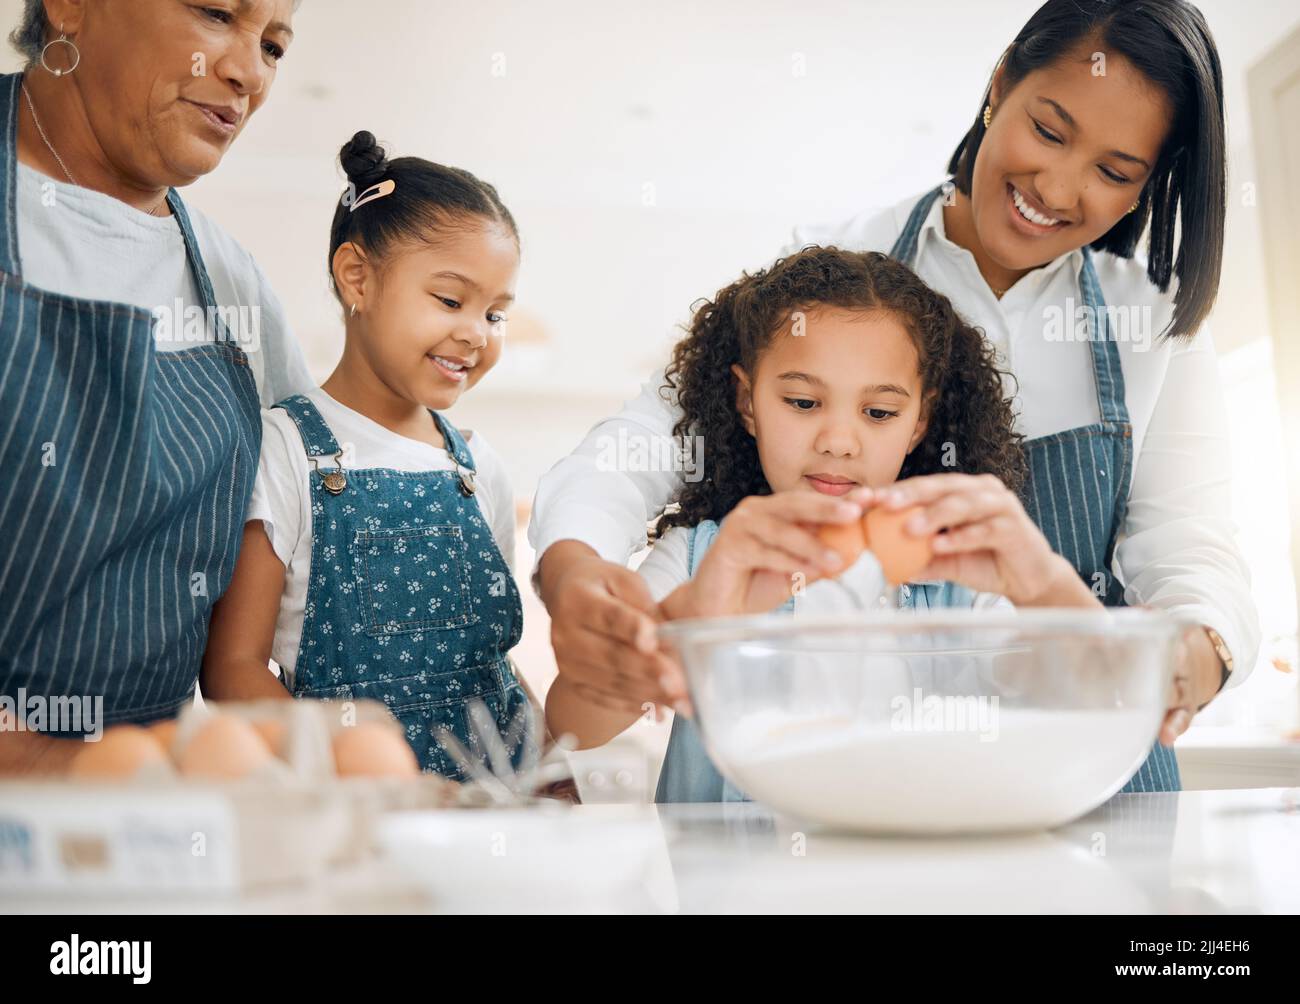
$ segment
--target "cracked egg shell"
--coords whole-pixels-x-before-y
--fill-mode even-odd
[[[933,556],[933,533],[918,537],[905,532],[904,525],[912,516],[923,511],[921,506],[915,506],[896,511],[879,508],[872,509],[863,518],[866,535],[870,542],[870,547],[880,563],[888,582],[895,586],[909,582],[930,563]]]
[[[822,524],[817,527],[816,534],[820,541],[839,555],[842,561],[840,572],[852,567],[867,547],[867,539],[864,531],[865,525],[864,521],[856,519],[850,522],[841,524]]]

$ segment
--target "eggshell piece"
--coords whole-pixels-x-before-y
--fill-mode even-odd
[[[120,725],[107,729],[97,742],[85,742],[69,766],[68,773],[72,778],[101,780],[131,778],[145,768],[153,766],[170,766],[166,752],[149,730],[135,725]]]
[[[817,527],[816,534],[820,541],[839,555],[843,562],[839,571],[846,570],[855,563],[867,546],[863,520],[856,519],[851,522],[842,524],[822,524]]]
[[[870,510],[863,518],[866,536],[870,541],[870,546],[880,563],[888,582],[895,587],[911,580],[929,564],[933,556],[933,534],[914,536],[904,530],[904,524],[914,515],[923,511],[919,505],[898,511],[876,508]]]
[[[240,779],[260,770],[274,759],[262,736],[248,723],[232,716],[218,714],[200,726],[180,752],[178,763],[182,775],[192,777],[221,780]]]
[[[396,726],[378,722],[363,722],[341,728],[334,736],[332,742],[336,771],[341,776],[392,777],[414,776],[419,773],[419,766],[413,751]]]

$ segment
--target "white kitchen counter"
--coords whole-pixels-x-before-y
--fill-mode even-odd
[[[639,912],[755,912],[1300,913],[1300,788],[1120,795],[1084,819],[1054,831],[978,838],[873,838],[825,833],[778,818],[756,805],[585,805],[550,816],[569,834],[558,839],[529,837],[536,814],[500,828],[510,842],[493,852],[475,839],[455,857],[421,846],[423,826],[438,827],[435,817],[407,816],[402,823],[414,841],[414,864],[376,858],[363,865],[333,872],[313,886],[190,902],[165,899],[122,901],[34,898],[2,903],[11,912],[401,912],[518,909],[587,909]],[[425,895],[431,884],[442,895]]]

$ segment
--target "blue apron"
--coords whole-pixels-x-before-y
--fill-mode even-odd
[[[1100,422],[1027,441],[1024,446],[1031,476],[1024,494],[1025,508],[1055,551],[1067,558],[1088,586],[1098,583],[1106,587],[1100,597],[1106,606],[1125,606],[1123,587],[1111,572],[1117,539],[1126,518],[1133,466],[1133,439],[1119,349],[1107,330],[1106,306],[1089,247],[1084,247],[1078,280],[1083,302],[1090,310],[1090,345]],[[1181,782],[1174,751],[1156,742],[1143,764],[1120,792],[1180,791]],[[944,185],[920,198],[890,254],[899,261],[914,267],[920,229]]]
[[[311,465],[312,554],[301,639],[293,679],[295,697],[377,700],[385,704],[403,726],[423,770],[466,781],[459,766],[438,741],[440,727],[448,729],[468,752],[488,766],[487,745],[467,713],[470,700],[484,703],[500,737],[506,737],[517,715],[528,714],[529,703],[507,657],[522,635],[522,606],[517,586],[473,495],[475,466],[469,450],[456,428],[432,411],[457,470],[418,472],[381,468],[343,470],[336,461],[342,450],[311,399],[298,395],[276,404],[294,419]],[[537,737],[522,730],[508,744],[512,767],[517,767]]]
[[[6,479],[0,518],[0,695],[103,698],[103,723],[144,722],[173,715],[194,693],[207,636],[211,605],[225,591],[234,568],[261,441],[258,392],[246,356],[217,317],[216,342],[173,352],[155,350],[151,310],[48,293],[23,282],[18,244],[16,147],[22,75],[0,76],[0,111],[6,125],[0,151],[0,401],[0,468]],[[218,305],[183,203],[173,189],[166,197],[184,240],[188,261],[209,317]],[[51,728],[58,735],[78,730]]]
[[[1108,606],[1124,606],[1123,589],[1111,573],[1116,540],[1126,514],[1132,473],[1132,430],[1126,405],[1120,356],[1116,343],[1107,336],[1105,303],[1089,250],[1085,246],[1079,280],[1083,300],[1101,330],[1093,333],[1090,343],[1101,421],[1095,425],[1077,428],[1024,443],[1030,471],[1025,507],[1054,550],[1066,557],[1086,583],[1100,582],[1106,586],[1102,601]],[[719,774],[709,758],[693,722],[676,715],[655,801],[737,801],[748,797]],[[1173,750],[1158,743],[1120,793],[1180,790],[1181,782]],[[950,583],[915,585],[900,590],[900,607],[970,606],[974,594]],[[919,230],[943,189],[942,185],[919,200],[890,253],[894,259],[914,267]],[[710,520],[692,530],[689,571],[693,576],[699,557],[717,532]]]

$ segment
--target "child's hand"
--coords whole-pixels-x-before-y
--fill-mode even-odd
[[[953,473],[914,477],[872,493],[875,503],[896,510],[918,505],[923,509],[904,524],[904,531],[918,536],[934,532],[934,558],[917,578],[950,580],[976,590],[1001,594],[1019,606],[1096,606],[1101,605],[1067,560],[1053,551],[1045,537],[1026,513],[1019,499],[996,476]]]
[[[727,516],[692,579],[665,598],[662,607],[668,619],[769,612],[790,598],[796,575],[803,575],[805,584],[842,570],[842,558],[818,539],[814,528],[822,523],[845,523],[861,517],[861,503],[801,490],[791,490],[767,496],[745,497]]]

